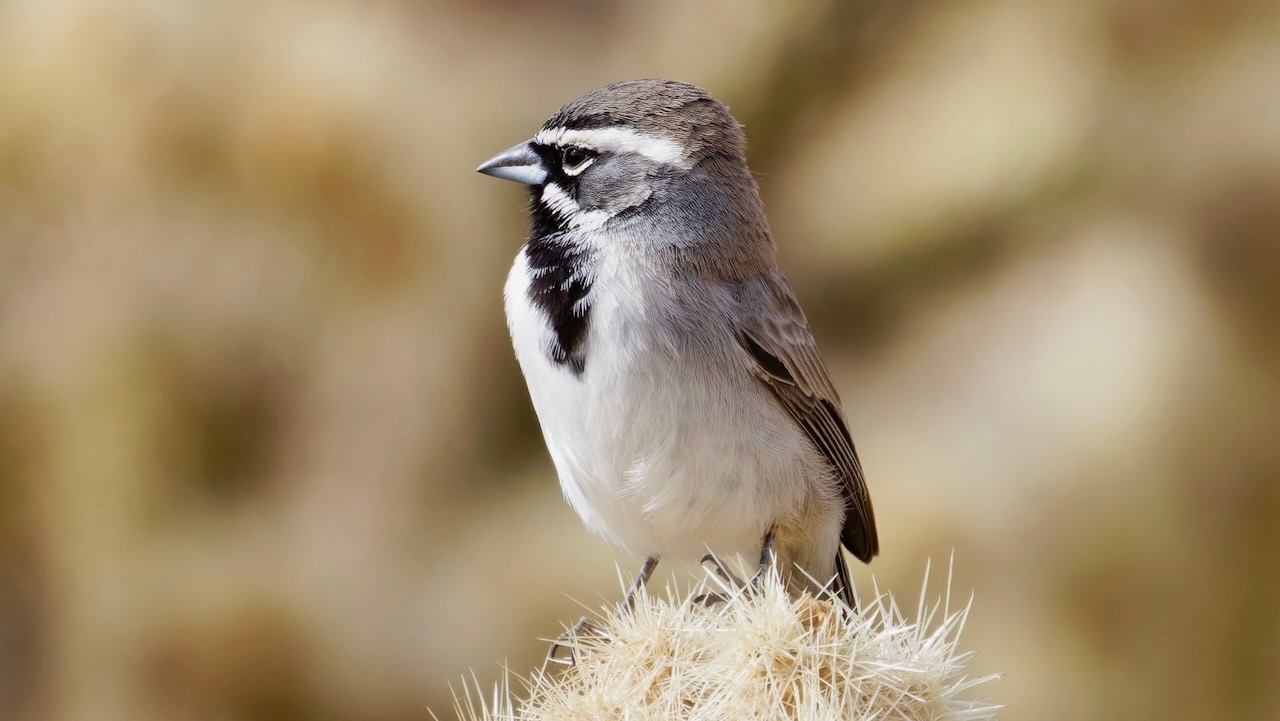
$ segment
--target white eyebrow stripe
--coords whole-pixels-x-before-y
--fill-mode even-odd
[[[534,143],[558,146],[579,145],[600,151],[621,152],[634,152],[659,162],[688,167],[681,144],[667,137],[646,134],[623,127],[603,127],[605,128],[581,129],[551,128],[542,130],[534,138]]]

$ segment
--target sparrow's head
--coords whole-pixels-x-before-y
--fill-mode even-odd
[[[615,83],[593,91],[566,105],[549,118],[535,137],[503,151],[480,166],[478,172],[528,185],[532,193],[533,234],[537,236],[576,230],[588,231],[634,223],[660,223],[694,231],[707,226],[744,218],[763,223],[756,186],[746,165],[744,133],[726,107],[697,86],[671,80],[647,79]]]

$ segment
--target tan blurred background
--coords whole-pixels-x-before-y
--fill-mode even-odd
[[[505,661],[525,672],[579,607],[619,596],[614,564],[630,575],[636,562],[589,535],[562,501],[505,335],[499,289],[525,230],[523,192],[472,172],[486,156],[530,135],[559,104],[612,79],[661,75],[700,83],[729,103],[745,126],[784,266],[806,307],[844,397],[876,502],[885,554],[872,567],[880,584],[913,604],[926,561],[956,557],[955,592],[976,599],[964,646],[979,651],[973,671],[1007,673],[985,692],[1009,705],[1006,719],[1280,719],[1280,60],[1280,4],[1266,0],[911,1],[490,0],[479,2],[0,0],[0,719],[14,721],[422,719],[451,713],[449,687],[471,671],[487,686]]]

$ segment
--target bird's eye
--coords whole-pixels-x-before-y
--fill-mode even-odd
[[[585,169],[596,156],[596,152],[592,150],[578,146],[568,146],[562,149],[562,167],[566,173],[573,175],[578,173]]]

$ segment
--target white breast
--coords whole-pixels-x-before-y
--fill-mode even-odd
[[[773,522],[799,521],[817,505],[830,506],[831,498],[820,491],[828,470],[794,424],[745,367],[732,364],[728,337],[681,337],[655,315],[679,311],[680,298],[673,296],[670,284],[646,275],[645,266],[605,259],[596,270],[590,296],[591,314],[585,349],[585,370],[580,376],[552,362],[547,352],[554,335],[545,315],[528,300],[529,270],[522,251],[509,275],[504,294],[513,345],[567,500],[591,529],[638,554],[697,558],[709,549],[720,553],[757,552],[762,534]],[[723,343],[724,356],[718,356],[716,342]]]

